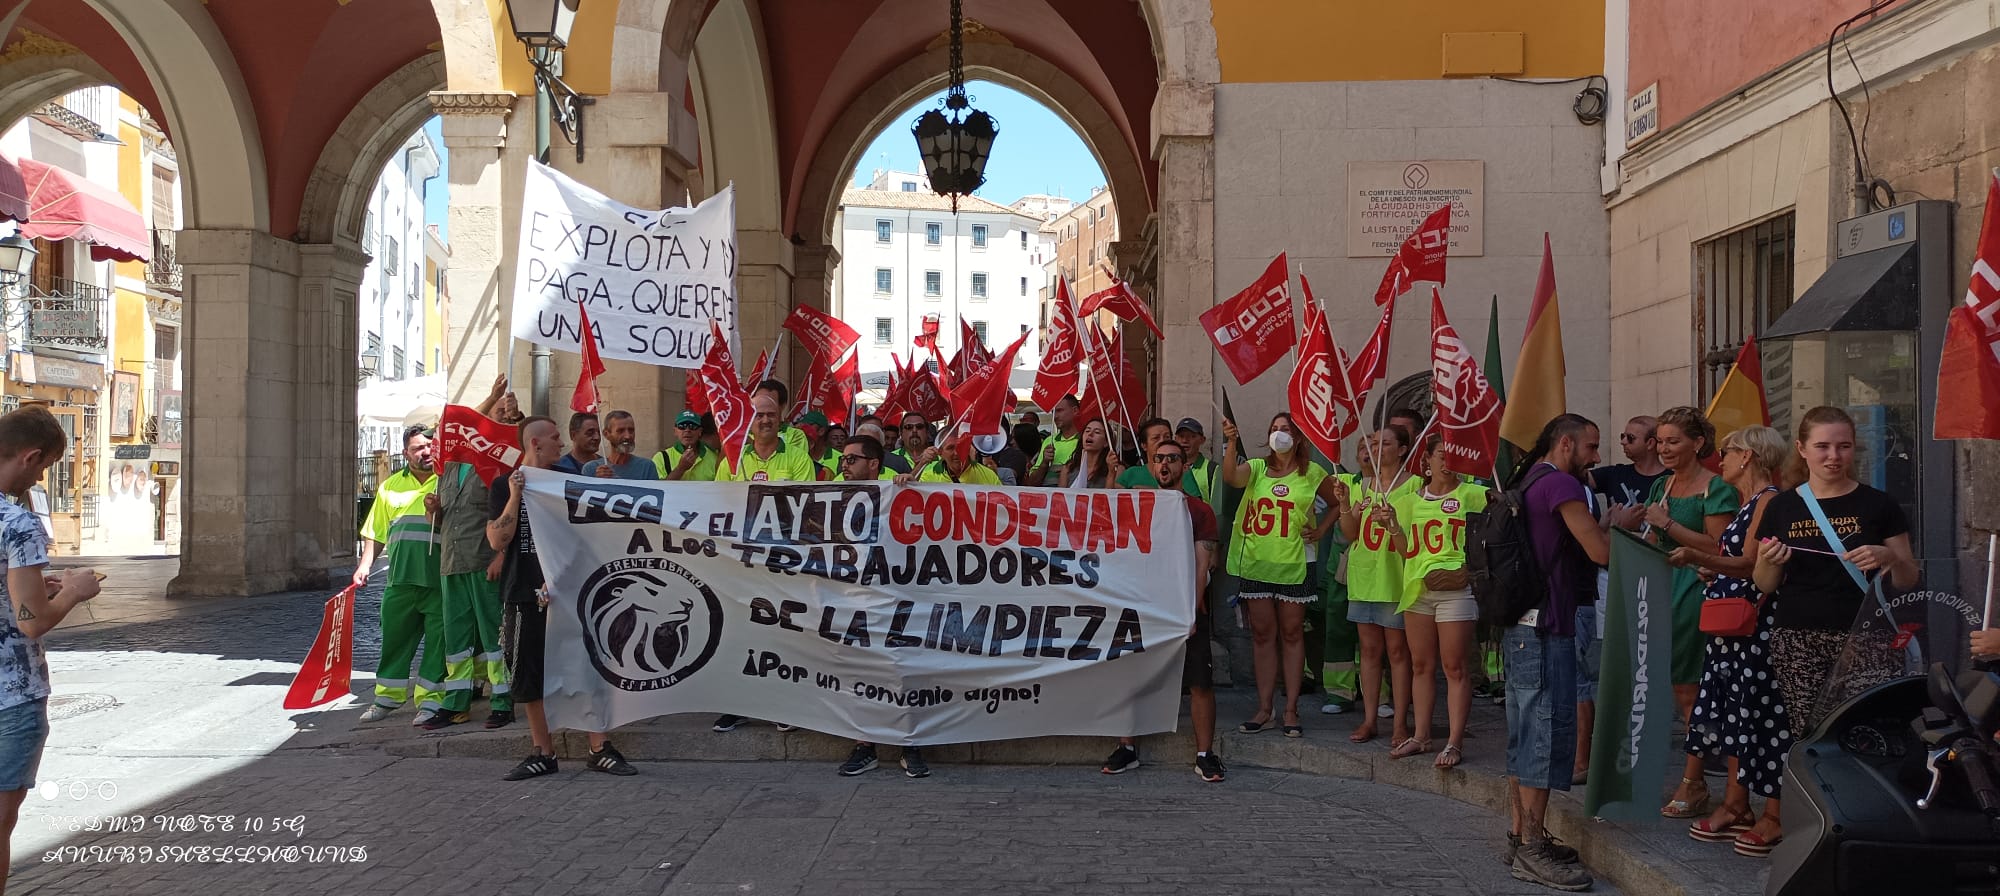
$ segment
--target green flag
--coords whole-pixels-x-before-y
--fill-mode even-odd
[[[1590,815],[1613,820],[1634,821],[1657,818],[1660,784],[1666,774],[1673,718],[1678,714],[1671,683],[1673,577],[1664,552],[1620,528],[1611,531],[1609,604],[1598,609],[1602,626],[1600,674],[1585,809]]]
[[[1499,333],[1498,299],[1496,294],[1492,299],[1489,327],[1484,363],[1484,372],[1490,385],[1502,403],[1507,401]],[[1514,446],[1502,438],[1497,445],[1496,467],[1499,475],[1503,477],[1511,475],[1518,462]],[[1496,487],[1504,487],[1505,482],[1495,482]]]

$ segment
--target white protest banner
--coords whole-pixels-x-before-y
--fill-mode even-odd
[[[679,368],[698,368],[707,352],[711,319],[718,321],[730,339],[735,339],[737,307],[733,185],[691,209],[643,210],[617,202],[547,166],[529,160],[524,191],[513,306],[513,337],[574,352],[580,344],[578,304],[587,302],[601,357]]]
[[[1174,490],[1050,490],[854,482],[796,483],[650,483],[610,481],[531,469],[524,499],[551,591],[544,690],[551,726],[596,731],[672,712],[734,713],[877,743],[931,745],[1051,735],[1132,735],[1172,730],[1177,722],[1183,649],[1193,622],[1193,551],[1185,498]]]

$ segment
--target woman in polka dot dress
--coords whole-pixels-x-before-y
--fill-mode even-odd
[[[1744,637],[1705,635],[1706,646],[1697,699],[1690,720],[1686,751],[1697,757],[1724,756],[1732,773],[1723,802],[1712,814],[1691,824],[1690,837],[1706,842],[1736,842],[1739,854],[1764,855],[1757,847],[1777,841],[1782,830],[1779,819],[1781,777],[1792,734],[1768,649],[1775,618],[1774,601],[1763,601],[1754,633]],[[1748,535],[1756,530],[1768,498],[1780,491],[1773,481],[1788,455],[1784,437],[1768,427],[1753,426],[1735,431],[1722,440],[1722,477],[1742,495],[1743,505],[1719,538],[1720,555],[1683,547],[1669,555],[1674,564],[1698,567],[1707,581],[1704,599],[1759,598],[1749,576],[1756,558],[1743,550]],[[1761,816],[1751,813],[1750,794],[1767,798]]]

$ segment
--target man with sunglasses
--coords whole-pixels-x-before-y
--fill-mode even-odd
[[[909,463],[913,470],[923,466],[918,459],[933,443],[933,435],[930,423],[922,413],[911,411],[903,415],[900,422],[899,446],[894,453]]]
[[[715,479],[720,454],[706,446],[702,441],[703,425],[700,416],[691,411],[684,410],[677,415],[675,429],[678,444],[669,446],[656,454],[654,463],[659,479],[674,481],[711,481]]]
[[[1186,647],[1182,685],[1188,690],[1196,752],[1194,769],[1204,782],[1214,783],[1224,781],[1225,771],[1220,759],[1213,753],[1216,707],[1213,685],[1210,615],[1203,599],[1220,535],[1213,508],[1198,498],[1188,497],[1185,504],[1191,519],[1195,561],[1195,623]],[[1180,444],[1169,438],[1156,443],[1146,456],[1146,468],[1153,473],[1155,489],[1180,491],[1188,468],[1186,453]],[[1140,764],[1133,738],[1125,737],[1100,770],[1105,774],[1119,774],[1137,768]]]
[[[1612,516],[1616,525],[1625,525],[1616,518],[1642,504],[1657,480],[1669,472],[1658,456],[1656,435],[1657,419],[1643,415],[1632,418],[1618,437],[1623,453],[1631,463],[1595,468],[1590,472],[1592,490],[1605,496],[1607,506],[1605,513]]]

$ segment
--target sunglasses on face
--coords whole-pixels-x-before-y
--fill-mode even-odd
[[[923,423],[905,423],[900,428],[905,431],[920,431],[926,428],[927,424]]]
[[[1181,463],[1184,459],[1182,455],[1171,453],[1161,453],[1152,455],[1152,460],[1156,463],[1160,464]]]
[[[841,456],[840,461],[844,464],[858,464],[863,463],[869,460],[866,456],[847,454]]]
[[[684,431],[697,431],[701,428],[699,424],[677,424],[676,429]]]

